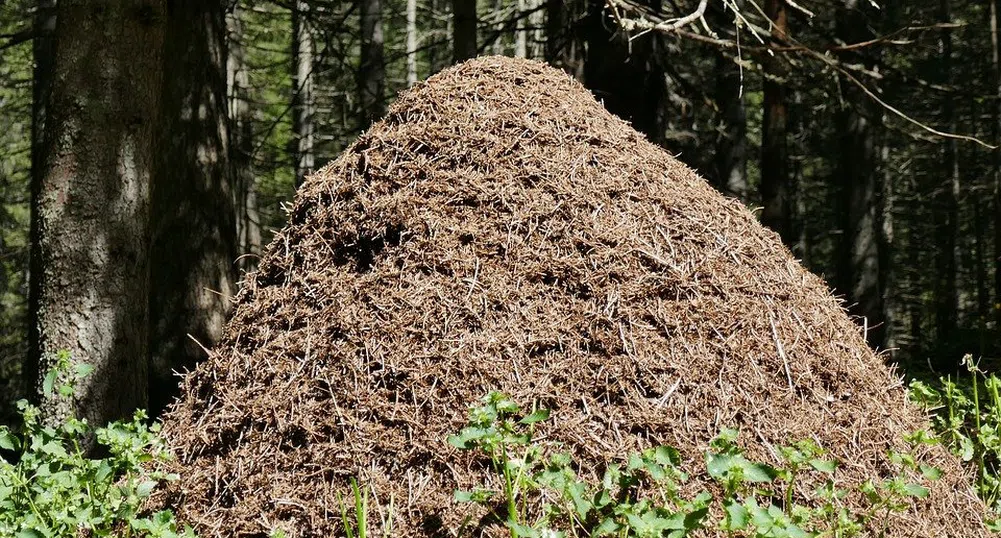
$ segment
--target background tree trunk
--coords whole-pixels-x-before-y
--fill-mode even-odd
[[[793,246],[797,239],[792,222],[792,193],[788,163],[788,108],[785,81],[787,70],[782,59],[777,56],[765,55],[764,61],[762,139],[761,148],[761,173],[760,188],[762,208],[761,221],[767,226],[778,233],[787,246]],[[788,18],[785,0],[766,0],[764,6],[767,17],[772,21],[772,44],[778,46],[783,42],[788,31]]]
[[[221,335],[230,307],[234,284],[237,237],[230,160],[227,89],[226,0],[179,0],[168,4],[164,62],[164,84],[161,102],[161,136],[157,148],[159,161],[153,177],[150,317],[151,321],[150,349],[152,357],[150,399],[151,414],[157,414],[174,397],[177,383],[173,372],[191,368],[206,355],[199,345],[211,348]]]
[[[841,205],[838,213],[842,219],[836,287],[846,298],[851,313],[865,318],[869,343],[874,347],[884,346],[885,320],[882,290],[880,286],[880,253],[881,213],[878,202],[881,195],[876,138],[876,124],[880,111],[874,108],[872,100],[850,81],[842,80],[843,103],[838,113],[838,141],[839,153],[837,177],[840,183]],[[862,42],[874,38],[865,10],[864,0],[847,0],[838,8],[837,33],[839,38],[846,43]],[[855,51],[842,53],[841,60],[849,65],[864,65],[871,70],[875,64],[874,59]]]
[[[407,87],[413,86],[418,81],[417,68],[417,45],[418,41],[417,30],[417,0],[407,0],[407,10],[406,14],[407,18],[407,43],[406,47],[407,57]]]
[[[477,56],[477,0],[452,0],[453,18],[453,54],[454,62],[457,63]]]
[[[249,76],[244,57],[243,32],[240,8],[237,4],[227,18],[227,24],[229,29],[227,71],[227,85],[229,89],[230,145],[230,166],[233,179],[233,192],[238,256],[236,266],[239,275],[255,269],[257,257],[261,249],[261,231],[257,204],[253,157],[254,149],[253,125],[254,119],[248,100],[250,88]]]
[[[517,0],[517,7],[516,16],[518,20],[517,25],[517,29],[515,32],[515,57],[522,58],[527,58],[528,54],[528,39],[529,31],[527,27],[530,23],[526,14],[526,7],[525,0]]]
[[[46,153],[45,132],[52,87],[55,60],[54,39],[56,24],[56,0],[42,0],[38,4],[33,23],[36,35],[32,43],[34,64],[32,76],[31,163],[30,196],[34,202],[40,199],[44,176]],[[39,203],[33,202],[30,208],[29,298],[29,313],[39,312],[41,286],[35,285],[43,272],[41,249]],[[40,362],[35,357],[27,361],[22,373],[23,387],[31,387],[39,377]],[[28,352],[34,354],[40,347],[39,323],[33,321],[28,324]]]
[[[314,137],[314,124],[313,120],[315,111],[313,66],[314,58],[314,40],[308,16],[309,4],[304,0],[295,0],[292,10],[292,137],[289,150],[293,163],[296,187],[301,186],[307,174],[311,173],[315,168]]]
[[[360,62],[358,74],[358,84],[361,97],[362,128],[366,128],[374,121],[382,117],[385,111],[385,79],[384,42],[382,25],[381,0],[359,0],[361,23],[361,41]]]
[[[945,344],[953,337],[957,324],[958,299],[957,284],[956,246],[958,230],[959,165],[956,139],[947,139],[942,142],[942,180],[937,186],[935,218],[936,263],[935,296],[935,316],[938,341]],[[946,88],[953,85],[952,65],[952,28],[943,28],[940,35],[940,81]],[[956,132],[954,96],[946,95],[942,104],[942,121],[944,129],[949,132]],[[940,0],[939,19],[941,23],[951,23],[951,12],[948,0]]]
[[[38,339],[31,355],[44,373],[60,351],[68,351],[74,363],[90,364],[96,371],[84,380],[74,401],[58,397],[43,400],[43,410],[50,420],[59,420],[73,410],[96,426],[125,416],[146,404],[148,383],[149,221],[154,139],[161,87],[164,1],[117,1],[103,3],[100,8],[85,0],[60,0],[57,7],[54,74],[44,129],[44,166],[35,203],[39,222],[37,274],[31,280],[38,296],[36,318]]]
[[[994,205],[994,256],[995,260],[994,287],[994,308],[995,328],[1001,340],[1001,148],[997,148],[1001,143],[1001,60],[999,56],[999,17],[996,0],[990,0],[989,12],[990,20],[992,67],[992,84],[995,98],[992,102],[991,108],[992,118],[992,142],[996,149],[992,150],[992,170]]]
[[[745,101],[743,96],[742,79],[739,66],[730,58],[729,52],[719,51],[715,59],[715,99],[719,112],[720,125],[717,131],[714,165],[714,186],[726,195],[745,200],[747,192],[747,127]],[[728,10],[715,18],[720,22],[720,28],[733,28],[733,14]],[[743,0],[736,1],[739,10],[743,5]]]

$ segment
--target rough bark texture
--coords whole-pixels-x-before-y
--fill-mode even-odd
[[[885,319],[880,273],[881,222],[880,200],[881,192],[876,141],[879,111],[857,86],[848,81],[843,81],[844,104],[838,114],[838,141],[840,154],[838,176],[841,183],[841,238],[836,285],[838,292],[845,296],[851,313],[860,317],[867,328],[867,339],[872,347],[884,346]],[[837,32],[840,39],[847,43],[863,42],[874,37],[870,30],[864,3],[857,0],[845,0],[838,10]],[[873,59],[855,51],[842,53],[842,62],[874,66]]]
[[[47,148],[45,144],[45,129],[49,100],[51,95],[54,55],[54,36],[56,21],[56,0],[42,0],[38,5],[34,22],[36,36],[33,41],[33,52],[34,62],[33,81],[31,167],[31,200],[39,200],[44,177],[44,165]],[[41,273],[40,224],[39,205],[32,202],[30,210],[29,298],[29,312],[38,312],[41,286],[36,286],[34,282]],[[22,373],[22,387],[31,387],[39,376],[39,362],[33,357],[26,363]],[[28,330],[29,351],[38,349],[39,339],[38,323],[30,322]]]
[[[452,0],[453,18],[453,58],[456,63],[477,56],[477,0]]]
[[[31,354],[43,373],[60,350],[70,352],[73,362],[90,364],[97,370],[80,385],[75,400],[54,398],[43,401],[44,413],[54,420],[73,410],[96,425],[118,418],[147,403],[147,376],[150,182],[154,159],[152,152],[161,85],[161,59],[165,1],[116,1],[97,4],[82,0],[60,0],[57,9],[54,74],[44,135],[45,161],[41,183],[34,201],[38,217],[38,256],[31,286],[37,286],[36,341]]]
[[[788,116],[787,93],[784,79],[787,69],[781,57],[766,55],[763,60],[764,65],[761,176],[760,188],[763,210],[760,218],[765,225],[779,233],[787,246],[792,246],[797,239],[793,227],[791,190],[787,146]],[[774,45],[783,42],[788,30],[788,20],[785,0],[766,0],[764,8],[767,16],[773,21],[772,34]]]
[[[302,184],[307,174],[311,173],[315,168],[314,114],[315,110],[313,72],[314,50],[314,41],[308,18],[309,4],[303,0],[296,0],[293,5],[292,15],[292,138],[289,143],[289,152],[293,162],[296,188]]]
[[[742,79],[739,68],[727,53],[720,51],[715,58],[715,97],[719,115],[719,125],[717,132],[716,147],[712,179],[715,187],[725,194],[742,200],[746,198],[747,190],[747,132],[746,111],[742,87]],[[720,23],[733,28],[733,14],[728,11],[717,18]],[[737,1],[738,8],[743,5],[743,1]]]
[[[361,27],[360,61],[358,75],[358,83],[361,99],[362,127],[367,128],[369,124],[383,116],[385,112],[385,80],[384,41],[382,25],[381,0],[359,0]]]
[[[229,153],[225,0],[180,0],[169,3],[164,60],[164,84],[161,105],[162,119],[157,151],[160,162],[154,174],[152,209],[151,292],[150,298],[151,406],[154,413],[166,405],[176,392],[177,382],[173,372],[188,369],[206,356],[201,346],[210,347],[218,340],[229,310],[234,284],[237,236]]]

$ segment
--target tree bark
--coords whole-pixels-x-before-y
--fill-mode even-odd
[[[452,0],[453,18],[453,62],[458,63],[477,56],[477,0]]]
[[[192,368],[206,356],[201,346],[212,347],[220,336],[229,311],[234,285],[237,238],[230,160],[227,88],[226,0],[178,0],[168,4],[160,137],[157,147],[159,162],[153,176],[151,273],[151,371],[150,406],[153,413],[161,411],[176,394],[177,381],[173,372]]]
[[[953,138],[942,141],[942,156],[944,184],[936,185],[935,205],[934,209],[936,238],[935,317],[938,341],[947,343],[954,335],[957,323],[958,304],[956,254],[958,227],[958,201],[960,182],[957,143]],[[943,28],[940,34],[940,64],[941,84],[950,88],[953,84],[952,65],[952,28]],[[952,96],[946,95],[942,107],[942,122],[948,132],[956,132],[955,107]],[[942,23],[952,22],[949,0],[939,0],[939,18]]]
[[[417,70],[417,45],[418,41],[417,30],[417,0],[407,0],[407,28],[406,32],[407,42],[407,83],[408,87],[413,86],[418,81]]]
[[[243,33],[240,7],[236,4],[227,19],[230,37],[227,70],[229,93],[229,115],[231,119],[230,138],[230,161],[233,178],[233,188],[238,257],[236,266],[239,273],[248,273],[256,268],[257,255],[261,252],[261,236],[257,202],[253,160],[254,144],[253,126],[254,122],[248,99],[250,87],[248,70],[244,60]]]
[[[92,365],[96,370],[81,382],[75,398],[43,397],[43,411],[49,420],[61,420],[71,411],[97,425],[126,416],[147,402],[148,373],[149,237],[150,192],[157,113],[162,82],[162,51],[165,1],[116,0],[97,4],[83,0],[59,0],[56,18],[54,74],[44,130],[44,162],[41,182],[34,200],[38,217],[38,272],[31,281],[38,295],[35,321],[38,338],[30,356],[44,373],[62,350],[69,353],[73,363]]]
[[[515,43],[515,57],[520,58],[527,58],[528,52],[527,53],[528,31],[527,26],[530,24],[525,15],[526,7],[525,0],[517,0],[517,11],[516,16],[518,19]]]
[[[714,178],[715,187],[726,195],[742,200],[746,200],[747,188],[747,127],[745,101],[743,96],[742,81],[739,68],[725,52],[721,51],[715,57],[715,98],[719,111],[719,126],[717,133],[714,163]],[[724,16],[720,18],[721,25],[733,26],[732,15]],[[738,0],[738,10],[743,4],[743,0]]]
[[[360,62],[358,74],[358,83],[361,100],[362,128],[366,128],[374,121],[382,117],[385,111],[384,89],[385,85],[384,43],[382,24],[381,0],[359,0],[361,25]]]
[[[38,4],[33,23],[36,35],[33,41],[33,56],[34,60],[31,141],[31,166],[30,193],[32,201],[40,199],[44,179],[46,151],[45,132],[52,87],[55,55],[54,46],[54,36],[56,25],[56,0],[42,0]],[[35,285],[43,271],[41,253],[39,204],[33,202],[30,207],[29,288],[28,299],[30,316],[39,311],[41,286]],[[39,377],[39,361],[35,357],[27,361],[22,373],[22,387],[32,387]],[[39,324],[34,320],[28,323],[28,342],[30,353],[34,353],[40,346]]]
[[[869,344],[876,348],[884,345],[885,321],[882,290],[880,284],[880,236],[882,229],[879,201],[881,194],[876,133],[879,114],[868,97],[853,83],[842,80],[844,100],[837,116],[839,153],[838,174],[841,184],[841,206],[838,213],[842,220],[836,287],[846,298],[851,313],[865,319]],[[860,0],[846,0],[838,9],[837,34],[844,43],[855,43],[872,39],[864,6]],[[875,64],[873,57],[854,51],[841,53],[842,61],[849,64],[864,64],[871,70]]]
[[[761,219],[764,224],[778,233],[787,246],[793,246],[797,238],[793,228],[792,205],[787,143],[788,115],[787,92],[784,79],[787,74],[787,68],[778,56],[766,55],[762,63],[764,67],[762,135],[760,192],[763,206]],[[766,0],[764,7],[766,15],[772,22],[771,45],[779,47],[784,41],[788,31],[788,18],[785,0]]]
[[[292,138],[289,142],[289,152],[292,158],[296,187],[301,186],[307,175],[315,169],[314,136],[314,114],[315,110],[313,72],[314,50],[314,41],[308,18],[309,4],[304,0],[295,0],[292,9],[292,101],[291,105],[292,119]]]

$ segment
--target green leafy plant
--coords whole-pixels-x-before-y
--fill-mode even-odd
[[[966,355],[962,362],[969,373],[968,377],[945,376],[933,381],[912,380],[910,384],[910,398],[933,413],[933,426],[944,443],[953,453],[976,469],[976,479],[975,486],[978,494],[992,511],[994,520],[987,522],[1001,532],[1001,378],[983,371],[971,355]]]
[[[550,417],[547,411],[537,410],[523,417],[517,404],[503,394],[491,393],[472,409],[468,425],[448,441],[462,450],[477,450],[485,454],[502,484],[500,492],[484,487],[455,492],[457,501],[478,503],[492,509],[499,495],[505,511],[493,514],[506,525],[512,537],[541,538],[571,536],[637,538],[681,538],[698,529],[714,526],[734,538],[845,538],[857,536],[893,512],[907,510],[910,498],[927,496],[929,490],[920,482],[937,479],[940,471],[920,463],[912,454],[920,445],[937,441],[924,431],[908,436],[909,451],[889,453],[890,460],[897,468],[897,474],[885,480],[861,486],[870,507],[861,513],[853,513],[844,506],[848,490],[836,486],[833,476],[838,466],[815,441],[803,440],[777,449],[779,466],[751,461],[737,445],[738,431],[727,429],[711,442],[705,457],[706,473],[720,484],[722,494],[718,500],[705,491],[687,499],[680,491],[689,476],[681,470],[681,456],[676,449],[662,445],[629,455],[623,463],[609,464],[599,483],[591,484],[577,476],[571,455],[560,452],[547,456],[541,446],[533,441],[534,425]],[[795,491],[807,474],[823,478],[823,486],[815,491],[818,501],[807,507],[796,503]],[[713,523],[708,516],[715,505],[724,516]],[[535,520],[528,518],[530,501],[537,507]]]
[[[146,463],[167,458],[168,454],[158,434],[158,425],[147,426],[145,412],[137,410],[131,421],[113,423],[93,431],[85,421],[70,416],[57,426],[43,424],[38,408],[23,400],[17,403],[23,421],[17,431],[0,426],[0,531],[0,535],[21,538],[46,538],[75,537],[83,530],[95,536],[146,536],[158,538],[194,538],[194,533],[189,529],[179,530],[171,511],[162,511],[145,517],[139,514],[140,505],[160,482],[177,478],[164,473],[145,470]],[[90,369],[81,365],[71,368],[69,356],[65,353],[58,355],[54,368],[44,377],[43,390],[46,397],[72,397],[79,380],[90,373]],[[106,458],[90,458],[81,446],[92,433],[98,446],[108,453]]]

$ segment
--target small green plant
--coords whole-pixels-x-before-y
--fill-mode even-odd
[[[923,431],[908,437],[910,451],[889,454],[899,473],[891,478],[861,487],[870,506],[862,514],[851,513],[842,502],[849,492],[836,486],[833,477],[838,465],[814,441],[804,440],[778,449],[778,467],[749,460],[737,444],[738,431],[727,429],[711,442],[705,456],[706,472],[719,483],[722,494],[718,500],[703,491],[688,499],[679,492],[689,476],[681,470],[680,452],[664,445],[629,455],[623,464],[610,464],[596,485],[578,478],[571,456],[561,452],[546,457],[543,448],[533,441],[534,424],[549,418],[549,411],[537,410],[523,417],[519,407],[509,397],[493,392],[471,410],[469,424],[448,441],[463,450],[477,450],[485,454],[502,483],[499,492],[485,487],[456,492],[457,501],[478,503],[494,510],[494,499],[500,496],[503,512],[493,515],[505,524],[513,538],[552,538],[570,536],[637,538],[683,538],[699,528],[716,528],[733,538],[846,538],[859,535],[879,522],[885,522],[889,513],[907,510],[910,498],[928,496],[928,489],[915,480],[937,480],[940,471],[920,463],[912,454],[918,446],[936,441]],[[806,475],[817,473],[824,479],[812,507],[795,503],[795,491]],[[720,521],[710,521],[709,514],[715,505],[723,515]],[[528,507],[534,503],[536,517],[532,521]]]
[[[360,487],[356,479],[351,477],[350,482],[352,498],[352,503],[345,502],[343,498],[337,497],[341,508],[341,515],[342,527],[347,538],[369,538],[369,515],[370,511],[369,498],[369,488]],[[388,511],[384,516],[380,513],[380,535],[384,537],[391,537],[393,532],[394,504],[394,499],[390,497]]]
[[[975,466],[976,472],[975,486],[979,496],[992,511],[993,520],[987,523],[1001,532],[1001,378],[983,371],[971,355],[965,355],[962,362],[970,377],[943,376],[936,381],[912,380],[910,384],[910,398],[933,413],[933,425],[939,436],[948,448],[963,461]]]
[[[194,533],[189,529],[179,531],[172,512],[162,511],[145,517],[139,514],[139,507],[159,483],[177,477],[143,469],[147,463],[167,458],[168,454],[158,434],[158,425],[147,426],[145,412],[137,411],[130,422],[114,422],[93,432],[87,422],[71,416],[55,427],[43,424],[38,408],[23,400],[17,403],[23,422],[17,431],[0,426],[0,519],[0,535],[18,538],[49,538],[74,537],[85,531],[95,536],[117,535],[162,538],[194,538]],[[71,367],[69,356],[63,352],[57,358],[55,366],[45,377],[43,385],[45,396],[72,397],[79,380],[90,373],[90,368],[82,365]],[[109,453],[106,458],[91,459],[82,448],[83,441],[93,434],[97,444]]]

